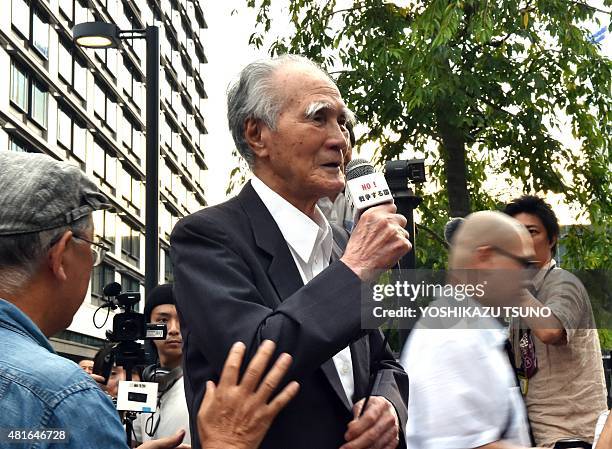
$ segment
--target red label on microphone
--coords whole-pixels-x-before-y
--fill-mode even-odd
[[[347,191],[349,192],[355,211],[361,211],[369,207],[389,202],[393,202],[393,197],[383,174],[377,173],[369,174],[347,181]]]

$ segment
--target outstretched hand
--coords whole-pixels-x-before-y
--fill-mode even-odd
[[[260,346],[239,383],[239,374],[246,348],[242,342],[235,343],[230,350],[217,386],[211,381],[207,382],[205,395],[198,413],[197,420],[200,443],[204,449],[257,449],[274,419],[278,414],[298,392],[299,386],[297,382],[291,382],[279,393],[268,402],[277,388],[292,362],[292,357],[285,353],[281,354],[264,379],[260,381],[276,346],[274,342],[266,340]]]

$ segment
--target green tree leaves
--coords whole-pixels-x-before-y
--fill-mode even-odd
[[[562,193],[569,202],[577,202],[594,226],[587,231],[599,235],[571,233],[567,238],[567,261],[577,268],[610,268],[610,215],[611,79],[612,65],[592,40],[588,23],[593,23],[597,10],[584,2],[567,0],[473,0],[455,1],[447,0],[411,1],[406,8],[378,0],[357,0],[349,7],[338,1],[298,0],[288,2],[288,19],[296,30],[288,39],[278,39],[270,49],[271,54],[290,52],[303,54],[317,61],[334,74],[347,103],[370,131],[357,143],[375,142],[381,149],[380,160],[392,159],[409,147],[430,157],[430,175],[441,184],[440,191],[424,195],[423,226],[439,232],[448,217],[468,214],[472,210],[499,206],[499,192],[489,192],[482,186],[493,177],[508,177],[526,193]],[[251,40],[260,47],[271,25],[270,0],[248,0],[246,4],[257,9],[257,28]],[[423,235],[416,252],[420,262],[428,266],[444,263],[445,251],[440,243]],[[612,0],[604,0],[604,10],[611,10]]]

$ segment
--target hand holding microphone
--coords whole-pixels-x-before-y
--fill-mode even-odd
[[[393,267],[403,255],[413,248],[408,239],[408,233],[404,228],[408,222],[405,217],[396,213],[397,209],[393,202],[392,196],[383,175],[375,172],[371,164],[362,159],[356,159],[347,164],[347,182],[346,193],[348,206],[353,212],[356,224],[343,256],[340,260],[350,268],[364,281],[372,280],[380,271]]]

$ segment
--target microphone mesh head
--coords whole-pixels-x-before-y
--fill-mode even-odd
[[[454,235],[458,229],[463,223],[465,221],[464,218],[459,217],[455,217],[450,219],[446,224],[444,228],[444,235],[446,242],[450,245],[452,245],[452,239]]]
[[[346,169],[346,177],[347,181],[366,175],[374,173],[374,169],[371,163],[364,159],[353,159],[347,164]]]

